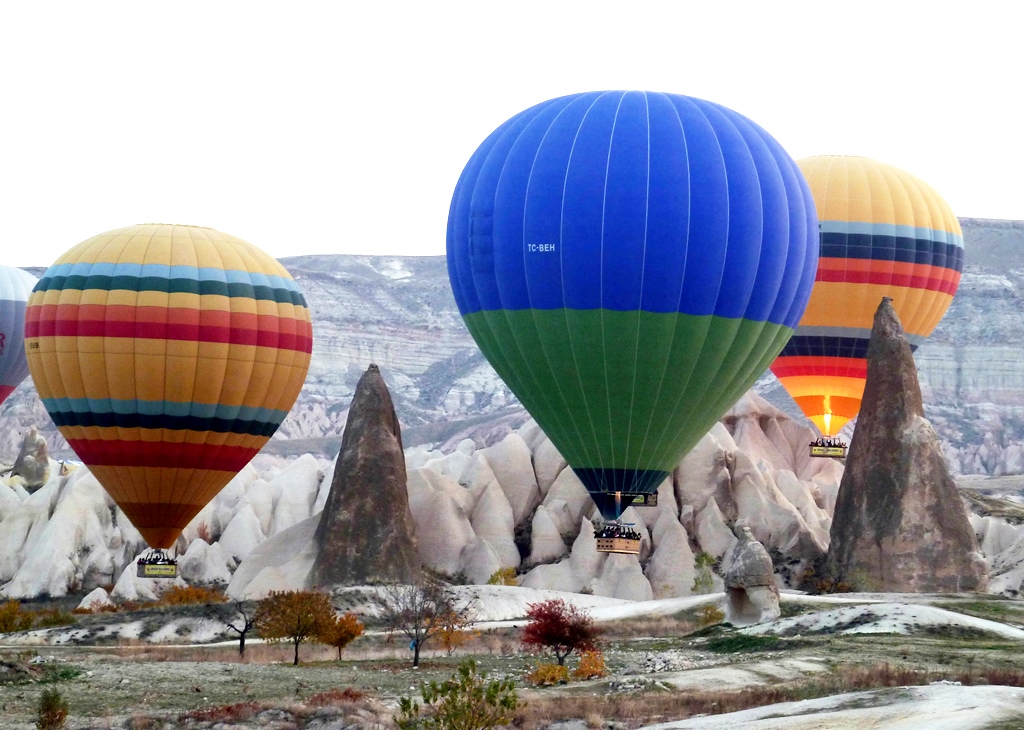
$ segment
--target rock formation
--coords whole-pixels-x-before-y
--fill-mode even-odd
[[[399,424],[389,392],[376,365],[371,365],[358,382],[349,413],[329,495],[314,539],[319,548],[311,576],[311,584],[322,587],[386,582],[409,583],[420,577],[420,560],[416,546],[407,490],[407,477]]]
[[[911,349],[889,298],[885,297],[876,312],[868,352],[868,373],[859,417],[851,444],[833,518],[827,568],[831,576],[850,582],[855,589],[894,592],[938,592],[985,591],[988,571],[955,483],[944,460],[939,437],[924,416],[922,398]]]
[[[41,487],[48,481],[50,469],[47,444],[46,440],[40,435],[36,427],[32,426],[27,432],[18,455],[10,473],[21,477],[26,488],[30,491]]]
[[[774,573],[773,563],[766,549],[754,537],[749,527],[743,524],[737,533],[738,540],[730,557],[730,566],[724,578],[727,598],[726,620],[736,625],[750,625],[774,620],[780,616],[779,591]]]

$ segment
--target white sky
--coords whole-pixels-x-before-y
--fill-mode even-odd
[[[515,112],[558,95],[597,89],[636,88],[699,96],[728,106],[766,127],[795,158],[830,153],[866,155],[901,167],[931,183],[961,216],[1024,219],[1024,145],[1020,144],[1021,60],[1018,31],[1024,11],[1008,2],[698,2],[398,2],[11,2],[0,5],[0,263],[45,266],[71,246],[105,230],[147,221],[207,225],[246,239],[278,257],[312,253],[442,254],[449,201],[461,169],[483,137]]]

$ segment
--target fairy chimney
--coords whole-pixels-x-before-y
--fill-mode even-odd
[[[943,456],[939,438],[923,412],[922,398],[911,348],[889,297],[884,298],[876,312],[868,352],[867,382],[836,503],[827,563],[830,574],[850,583],[854,589],[891,592],[940,592],[985,591],[988,579],[987,566],[981,554],[964,505]]]

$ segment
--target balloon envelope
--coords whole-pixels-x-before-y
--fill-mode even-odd
[[[653,492],[681,458],[767,367],[792,333],[807,302],[817,261],[818,238],[813,200],[793,160],[766,131],[736,112],[706,101],[671,94],[615,91],[580,94],[546,101],[506,121],[482,143],[463,170],[452,200],[446,237],[449,275],[458,307],[481,350],[581,478],[606,518],[616,518],[630,501],[620,495]]]
[[[280,263],[247,242],[211,229],[176,225],[140,225],[100,234],[71,249],[47,270],[32,295],[27,312],[26,337],[30,370],[45,407],[65,438],[153,548],[170,548],[184,526],[254,456],[282,422],[301,389],[308,367],[312,342],[309,310],[295,282]]]
[[[806,310],[795,334],[771,368],[802,410],[826,436],[835,434],[859,412],[867,371],[867,349],[875,313],[883,296],[890,296],[913,350],[927,338],[946,312],[959,283],[963,262],[963,239],[959,221],[939,194],[923,181],[895,167],[865,157],[819,156],[798,161],[816,201],[821,231],[821,247],[815,284]]]
[[[0,402],[1,404],[29,373],[25,354],[24,337],[25,310],[30,293],[37,280],[34,276],[20,269],[0,265]]]

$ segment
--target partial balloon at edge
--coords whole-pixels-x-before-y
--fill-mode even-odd
[[[37,279],[24,270],[0,265],[0,403],[1,405],[29,373],[25,352],[24,335],[25,311],[29,297]]]

